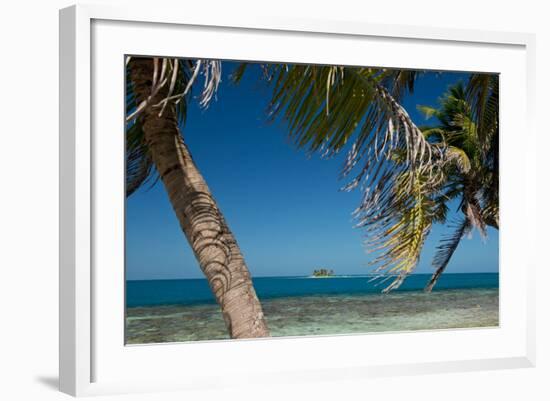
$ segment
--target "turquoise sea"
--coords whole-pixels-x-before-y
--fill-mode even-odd
[[[431,275],[424,274],[411,275],[398,290],[388,294],[380,293],[385,283],[378,285],[368,276],[338,276],[327,278],[293,277],[261,277],[253,279],[255,288],[262,303],[269,328],[272,336],[324,335],[394,331],[498,326],[499,307],[498,273],[443,274],[432,293],[424,293],[423,288]],[[227,333],[218,307],[213,298],[205,279],[185,279],[181,280],[151,280],[127,281],[126,296],[126,343],[133,344],[228,339]]]

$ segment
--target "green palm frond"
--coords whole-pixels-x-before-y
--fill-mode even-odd
[[[392,191],[392,211],[379,225],[366,224],[367,232],[366,248],[379,255],[370,262],[376,267],[375,272],[380,274],[376,278],[387,276],[383,281],[392,277],[393,281],[382,291],[388,292],[399,287],[407,276],[416,268],[425,240],[429,233],[434,222],[445,218],[447,211],[445,204],[438,198],[440,187],[433,187],[430,181],[418,171],[413,188],[409,188],[408,178],[403,177],[395,182]]]
[[[338,153],[350,140],[355,135],[355,143],[362,149],[374,144],[374,139],[380,139],[377,151],[380,151],[390,118],[395,123],[403,124],[414,136],[417,132],[416,127],[391,94],[392,90],[403,92],[399,79],[403,79],[399,73],[378,69],[334,66],[294,65],[274,64],[268,66],[272,79],[274,90],[269,110],[273,116],[280,115],[289,123],[289,135],[299,147],[304,147],[310,151],[325,151],[330,154]],[[387,84],[392,76],[397,80],[394,86]],[[414,142],[415,150],[424,144]],[[398,130],[399,126],[394,125],[392,132]]]
[[[469,173],[472,167],[470,159],[466,151],[458,147],[454,146],[448,146],[446,149],[446,158],[448,163],[451,163],[457,167],[462,174],[466,174]]]
[[[469,98],[473,104],[475,112],[473,117],[479,127],[479,136],[483,146],[484,163],[488,170],[485,175],[487,179],[484,185],[482,194],[484,205],[484,210],[488,210],[491,212],[483,214],[489,219],[488,223],[498,229],[499,179],[499,76],[486,74],[474,74],[468,84],[467,90]]]
[[[486,202],[488,204],[483,209],[481,213],[483,219],[486,224],[498,229],[499,227],[499,210],[498,203]]]
[[[243,62],[241,62],[233,72],[230,77],[233,82],[236,83],[240,83],[245,73],[245,72],[249,65],[249,63]]]
[[[412,173],[417,169],[424,169],[429,173],[436,158],[434,153],[441,154],[441,149],[432,146],[426,139],[391,93],[392,88],[401,93],[397,83],[393,86],[388,84],[392,77],[402,77],[394,71],[380,69],[334,66],[290,65],[269,65],[273,88],[273,95],[269,110],[272,116],[282,116],[288,123],[290,137],[298,147],[304,148],[309,152],[321,152],[326,158],[335,155],[345,147],[349,147],[342,173],[346,177],[361,161],[364,165],[358,170],[355,178],[344,189],[351,190],[363,182],[364,187],[378,188],[363,199],[370,205],[363,204],[363,209],[375,204],[384,205],[380,196],[387,194],[391,178],[407,172],[412,183]],[[404,152],[406,162],[397,164],[391,162],[391,155],[399,151]]]
[[[431,128],[429,127],[419,127],[426,139],[431,143],[438,143],[444,145],[446,145],[447,141],[446,140],[446,135],[447,135],[446,131],[440,128],[436,127]]]
[[[429,119],[434,116],[437,115],[438,111],[439,110],[435,108],[430,106],[422,105],[418,105],[417,108],[424,116],[427,119]]]
[[[472,105],[473,119],[478,126],[479,141],[484,152],[487,152],[492,143],[495,136],[498,137],[499,103],[499,76],[496,74],[472,74],[467,86],[466,91],[468,100]]]

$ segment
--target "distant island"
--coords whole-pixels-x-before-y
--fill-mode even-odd
[[[328,269],[322,268],[318,270],[314,270],[312,276],[317,278],[324,277],[329,277],[334,276],[334,271]]]

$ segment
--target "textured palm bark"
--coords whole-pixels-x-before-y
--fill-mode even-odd
[[[189,151],[180,134],[174,109],[167,107],[162,116],[158,117],[159,109],[146,109],[140,116],[147,145],[181,227],[192,249],[220,307],[231,338],[248,338],[269,336],[268,328],[246,264],[238,245],[212,195],[205,181],[194,162]],[[129,64],[130,76],[139,101],[146,99],[150,95],[153,72],[153,63],[151,58],[133,58]],[[162,89],[150,104],[154,104],[167,95]]]

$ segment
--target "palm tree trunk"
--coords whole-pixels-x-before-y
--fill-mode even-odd
[[[439,278],[445,269],[446,266],[441,266],[434,272],[429,281],[427,285],[425,286],[424,291],[430,293],[437,282]]]
[[[147,145],[181,227],[187,239],[221,309],[224,320],[231,338],[248,338],[269,336],[268,328],[247,267],[238,245],[212,195],[205,181],[194,162],[189,151],[180,134],[175,113],[173,107],[167,107],[163,115],[159,116],[159,109],[146,109],[140,116]],[[153,61],[149,58],[133,58],[130,63],[130,75],[139,103],[150,95],[153,72]],[[167,95],[161,89],[150,104],[154,104]]]

